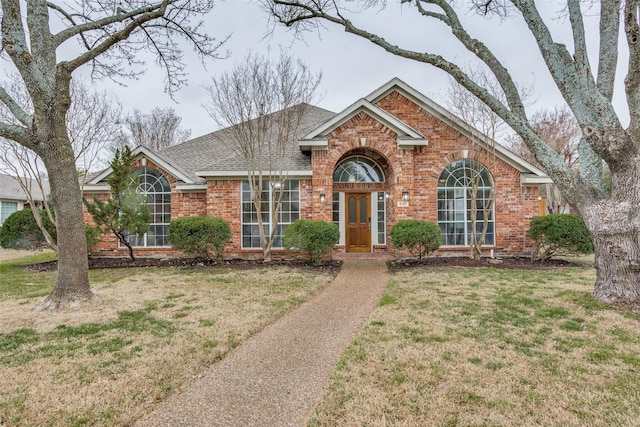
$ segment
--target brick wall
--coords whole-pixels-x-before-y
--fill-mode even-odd
[[[496,190],[495,216],[496,230],[496,245],[485,249],[493,249],[496,254],[525,253],[532,250],[533,244],[527,235],[528,224],[538,210],[538,189],[520,186],[520,174],[516,169],[482,149],[466,137],[428,113],[399,93],[393,92],[378,102],[378,106],[422,133],[428,140],[428,145],[407,149],[398,149],[397,134],[364,113],[359,113],[331,133],[328,139],[328,150],[312,150],[313,179],[300,180],[300,218],[332,220],[332,191],[361,192],[384,191],[390,194],[387,206],[387,236],[392,225],[400,220],[413,218],[437,222],[437,181],[444,168],[452,162],[466,157],[477,160],[488,168],[494,179]],[[241,250],[241,180],[208,180],[206,192],[181,192],[176,189],[176,179],[152,162],[148,162],[148,167],[155,167],[164,173],[171,185],[172,219],[188,216],[201,215],[220,217],[230,223],[233,241],[225,247],[225,256],[259,258],[262,250]],[[379,164],[385,175],[385,182],[372,184],[334,184],[332,178],[335,167],[342,160],[353,155],[368,156]],[[126,249],[119,248],[114,236],[105,236],[94,250],[101,255],[127,256]],[[170,248],[135,248],[135,254],[139,256],[177,253]],[[444,248],[438,251],[440,255],[467,253],[467,248]],[[398,206],[403,190],[410,193],[409,206]],[[375,253],[393,250],[384,246],[376,246]],[[109,194],[96,194],[104,201]],[[274,257],[285,255],[280,251],[274,251]],[[324,203],[320,201],[320,194],[326,194]],[[85,211],[85,221],[92,222]]]
[[[526,234],[530,220],[537,212],[538,188],[521,187],[519,171],[481,148],[466,137],[428,113],[410,100],[397,92],[392,92],[377,103],[379,107],[387,111],[427,137],[429,146],[419,146],[412,149],[399,149],[397,145],[397,135],[377,122],[365,113],[360,113],[329,134],[328,151],[313,151],[313,192],[330,194],[329,187],[334,191],[388,191],[391,196],[387,205],[387,234],[392,224],[404,219],[419,219],[437,222],[437,182],[440,174],[447,165],[465,157],[475,159],[487,167],[494,178],[496,189],[495,218],[496,222],[496,245],[486,247],[498,254],[530,252],[534,246]],[[385,172],[386,183],[377,188],[360,188],[364,184],[332,184],[333,170],[340,161],[353,155],[363,155],[375,159]],[[467,248],[444,248],[438,251],[440,255],[469,253]],[[403,191],[408,191],[410,195],[409,206],[398,206]],[[323,219],[330,219],[326,212],[332,205],[318,207],[317,216]],[[376,247],[377,252],[384,248]]]

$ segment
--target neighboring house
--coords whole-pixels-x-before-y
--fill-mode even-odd
[[[449,112],[399,79],[394,79],[337,114],[311,106],[300,139],[289,142],[298,146],[289,162],[289,178],[285,183],[284,203],[280,215],[281,229],[298,218],[332,221],[339,225],[341,238],[333,253],[361,252],[378,254],[395,253],[389,241],[389,231],[394,224],[403,219],[420,219],[438,223],[442,231],[443,243],[438,255],[467,253],[470,235],[470,177],[477,174],[479,187],[476,203],[481,204],[495,189],[495,205],[488,215],[488,229],[485,248],[497,254],[529,253],[534,247],[527,235],[528,223],[539,211],[539,185],[552,182],[542,171],[464,123]],[[142,239],[132,238],[139,256],[172,252],[166,238],[169,222],[176,218],[195,215],[220,217],[230,223],[233,235],[232,240],[225,248],[225,255],[231,257],[257,257],[261,255],[260,241],[244,163],[224,141],[224,129],[158,152],[142,147],[136,148],[137,162],[134,169],[140,178],[140,187],[147,195],[154,221],[149,232]],[[85,188],[85,196],[110,197],[104,179],[111,173],[108,169],[90,179]],[[95,250],[104,255],[125,255],[112,236],[106,236]],[[274,247],[282,246],[279,238]]]
[[[8,175],[0,174],[0,225],[14,212],[30,207],[29,198],[24,190],[14,177]],[[45,195],[41,190],[38,184],[35,180],[28,178],[19,178],[29,190],[37,206],[40,207],[49,193],[49,185],[47,180],[42,181]]]

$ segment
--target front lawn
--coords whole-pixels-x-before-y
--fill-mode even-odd
[[[20,263],[33,262],[32,258],[0,263],[0,426],[99,426],[130,425],[157,402],[177,390],[230,350],[329,283],[334,276],[285,267],[251,270],[150,268],[91,270],[91,283],[100,298],[78,309],[51,313],[37,313],[33,310],[51,290],[55,273],[37,273],[19,268]]]
[[[321,404],[310,421],[309,426],[623,426],[638,425],[640,408],[640,315],[600,305],[590,297],[596,272],[592,269],[518,270],[486,268],[453,268],[441,267],[397,273],[368,324],[348,349],[332,379]]]

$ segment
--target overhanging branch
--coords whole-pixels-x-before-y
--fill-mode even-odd
[[[0,86],[0,100],[6,105],[9,110],[15,117],[22,124],[27,127],[31,127],[32,123],[32,116],[26,113],[4,88],[5,87]]]

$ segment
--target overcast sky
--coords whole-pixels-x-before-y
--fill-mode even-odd
[[[189,85],[178,92],[175,103],[163,91],[162,72],[152,63],[139,81],[124,81],[126,88],[104,81],[96,85],[112,92],[119,98],[125,112],[131,112],[135,108],[147,113],[156,106],[165,107],[171,106],[183,119],[183,127],[192,130],[192,138],[215,130],[215,126],[201,105],[207,101],[202,87],[210,82],[211,77],[240,63],[249,51],[277,56],[281,46],[309,65],[313,73],[323,72],[317,105],[337,113],[393,78],[398,77],[437,102],[444,104],[448,81],[447,75],[431,66],[392,56],[367,41],[346,33],[338,26],[328,26],[318,34],[306,34],[304,41],[294,39],[293,34],[282,26],[276,26],[274,32],[269,34],[268,18],[256,3],[243,0],[217,0],[213,11],[205,18],[207,31],[219,39],[232,35],[224,49],[231,51],[231,58],[207,63],[206,69],[188,52]],[[490,21],[467,12],[460,17],[469,22],[471,34],[480,39],[494,51],[520,83],[532,87],[531,111],[558,105],[561,99],[547,72],[534,41],[521,18],[515,16],[505,21],[494,19]],[[434,24],[424,25],[427,21],[417,15],[414,8],[407,5],[400,7],[392,0],[385,10],[376,9],[354,16],[354,22],[374,30],[390,41],[401,46],[440,54],[459,63],[466,63],[472,59],[454,40],[446,28]],[[569,23],[561,20],[549,21],[555,35],[569,45]],[[591,51],[597,52],[597,20],[587,17],[586,24],[593,30],[589,39]],[[556,1],[546,0],[539,5],[550,16],[556,16],[561,7]],[[623,106],[622,75],[618,83],[616,103]]]

